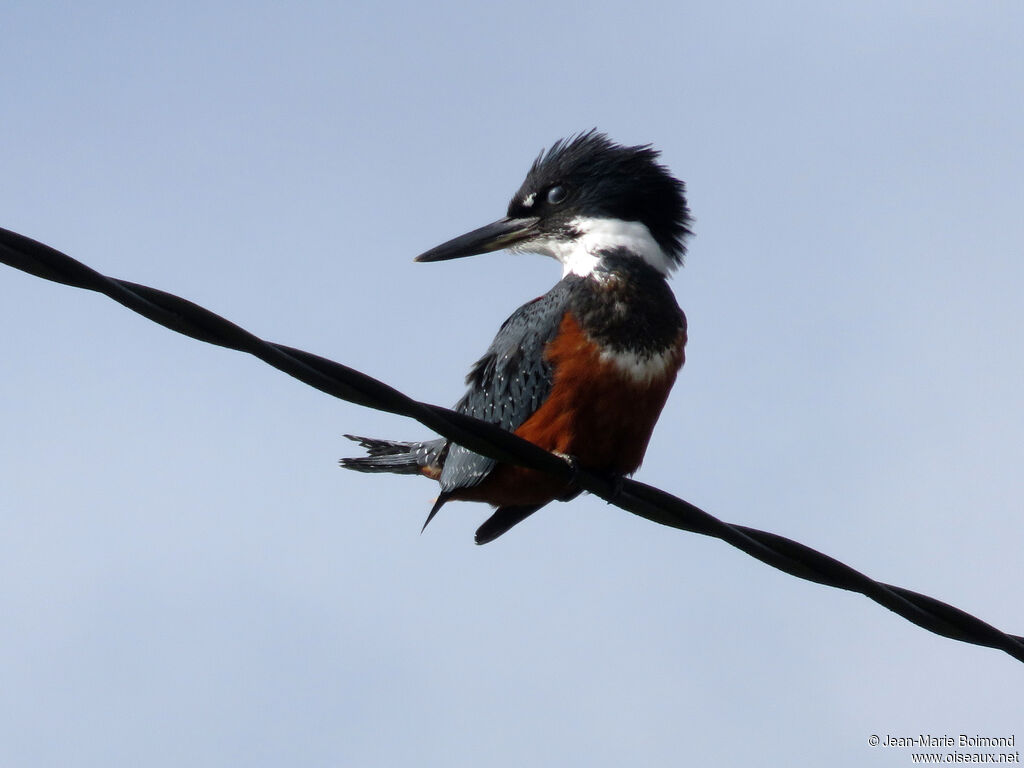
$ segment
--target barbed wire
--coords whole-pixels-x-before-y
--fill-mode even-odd
[[[923,594],[877,581],[837,560],[789,538],[745,526],[728,524],[690,503],[647,484],[627,478],[612,477],[578,468],[501,428],[442,407],[417,401],[380,381],[340,363],[298,349],[266,341],[226,319],[190,301],[154,288],[109,277],[58,251],[26,236],[0,228],[0,261],[41,278],[100,293],[159,324],[200,341],[248,353],[319,390],[355,404],[412,418],[443,436],[489,458],[542,471],[576,483],[585,490],[626,511],[667,526],[720,539],[761,561],[798,578],[864,595],[924,629],[955,640],[998,649],[1024,663],[1024,637],[1007,634],[963,610]]]

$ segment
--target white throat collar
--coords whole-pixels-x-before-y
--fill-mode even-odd
[[[608,218],[577,217],[568,223],[567,231],[576,235],[571,239],[557,236],[527,241],[513,250],[536,252],[556,258],[563,264],[563,278],[571,274],[585,277],[591,275],[601,262],[603,254],[619,249],[626,249],[665,276],[676,266],[673,260],[664,252],[645,225],[639,222]]]

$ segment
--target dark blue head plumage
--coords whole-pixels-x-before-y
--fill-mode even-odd
[[[649,145],[625,146],[613,143],[605,134],[592,130],[557,142],[536,158],[523,183],[509,205],[508,217],[538,215],[569,220],[573,218],[615,219],[644,224],[660,247],[677,265],[685,253],[685,238],[690,235],[690,214],[685,197],[685,185],[658,162],[659,153]],[[547,201],[551,190],[560,189],[563,193],[556,206]],[[532,199],[534,207],[523,206]]]
[[[509,203],[507,217],[448,242],[419,256],[417,261],[437,261],[507,248],[519,251],[534,251],[557,257],[565,266],[566,273],[587,274],[601,258],[602,253],[627,252],[665,274],[681,264],[691,220],[685,197],[685,186],[658,161],[659,153],[648,145],[626,146],[613,143],[605,134],[593,130],[560,140],[537,156],[519,190]]]

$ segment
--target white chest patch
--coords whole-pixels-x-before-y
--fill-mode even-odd
[[[680,361],[675,349],[671,348],[659,353],[639,353],[628,351],[618,351],[606,349],[600,353],[600,360],[605,363],[609,363],[635,383],[639,385],[647,385],[676,373]]]
[[[568,229],[577,234],[571,238],[553,236],[548,238],[531,240],[523,243],[513,250],[531,251],[554,257],[563,264],[563,277],[573,274],[585,277],[591,274],[600,262],[602,253],[621,248],[627,249],[664,275],[668,274],[676,265],[661,248],[643,223],[617,219],[578,217],[569,222]]]

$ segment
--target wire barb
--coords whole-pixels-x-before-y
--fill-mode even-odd
[[[1010,635],[953,606],[920,593],[875,581],[845,564],[800,543],[772,533],[723,522],[694,505],[654,487],[626,478],[613,478],[570,465],[562,459],[494,425],[436,406],[415,400],[376,379],[341,364],[301,350],[265,341],[231,322],[183,298],[150,287],[107,277],[59,251],[22,235],[0,228],[0,261],[41,278],[103,294],[155,322],[197,340],[248,353],[323,392],[355,404],[412,418],[448,439],[495,460],[515,464],[573,480],[581,488],[622,509],[662,525],[718,538],[767,564],[799,578],[864,595],[924,629],[955,640],[998,649],[1024,663],[1024,637]]]

